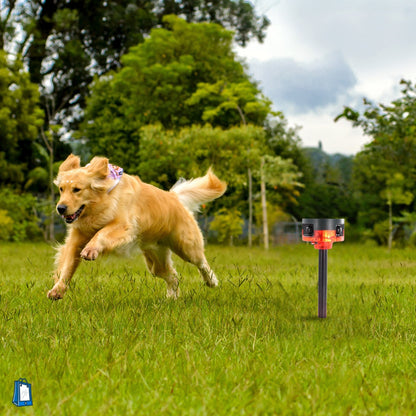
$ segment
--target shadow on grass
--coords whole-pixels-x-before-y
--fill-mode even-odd
[[[317,316],[303,316],[300,318],[304,321],[309,322],[307,321],[314,322],[312,321],[321,322],[326,322],[332,319],[330,318],[332,317],[321,318]]]

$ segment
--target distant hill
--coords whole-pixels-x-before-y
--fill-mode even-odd
[[[343,185],[345,186],[349,184],[351,180],[353,163],[354,156],[349,156],[338,153],[334,154],[329,154],[323,151],[321,147],[312,148],[308,147],[301,150],[310,164],[314,178],[317,183],[324,183],[338,185]]]

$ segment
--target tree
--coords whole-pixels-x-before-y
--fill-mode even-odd
[[[21,61],[7,59],[4,52],[0,51],[0,167],[2,174],[0,178],[0,184],[11,184],[15,186],[22,186],[29,168],[33,163],[33,156],[32,147],[43,121],[43,113],[39,106],[39,95],[36,85],[30,82],[29,76],[23,69]]]
[[[185,127],[177,131],[164,129],[160,124],[142,127],[138,164],[134,170],[139,173],[142,179],[164,188],[170,188],[176,181],[178,177],[192,178],[205,174],[209,167],[213,167],[214,171],[221,177],[226,177],[234,192],[234,199],[230,201],[230,206],[238,204],[242,191],[247,185],[247,166],[256,166],[263,148],[265,136],[262,128],[254,126],[248,126],[234,127],[226,130],[208,125]]]
[[[242,124],[246,126],[248,122],[263,126],[268,115],[272,113],[271,108],[271,101],[263,96],[259,91],[256,85],[247,80],[239,83],[231,83],[221,80],[213,84],[205,83],[198,84],[198,88],[187,101],[188,105],[204,104],[205,108],[202,114],[202,119],[207,122],[225,127],[232,125]],[[249,215],[248,216],[248,247],[252,246],[253,204],[252,165],[247,166]]]
[[[260,177],[261,185],[261,197],[263,226],[263,233],[264,247],[267,251],[269,247],[269,239],[267,210],[266,189],[266,184],[272,185],[276,190],[278,187],[288,189],[294,192],[297,187],[301,187],[304,185],[298,181],[302,175],[297,169],[290,159],[283,159],[279,156],[271,156],[267,155],[260,158],[260,168],[258,173]]]
[[[199,83],[196,90],[187,101],[186,104],[193,106],[203,104],[202,120],[216,126],[220,126],[226,128],[235,125],[241,124],[246,125],[250,123],[257,125],[263,125],[267,117],[272,113],[270,100],[263,96],[255,84],[247,80],[240,82],[231,82],[224,80],[220,80],[214,83]]]
[[[362,115],[356,110],[349,107],[344,107],[344,111],[335,118],[335,121],[344,118],[352,122],[354,127],[361,127],[365,134],[375,139],[381,136],[387,136],[404,137],[415,134],[416,130],[415,124],[416,116],[415,110],[416,108],[416,84],[412,84],[410,80],[400,80],[402,97],[398,98],[388,105],[382,104],[376,105],[366,98],[362,98],[365,109]]]
[[[22,59],[30,74],[30,80],[39,86],[41,95],[40,105],[44,112],[44,131],[49,131],[50,124],[63,126],[59,133],[58,140],[62,139],[63,135],[78,129],[89,92],[89,87],[95,76],[101,76],[121,67],[121,57],[128,52],[129,48],[142,42],[149,34],[152,29],[164,25],[163,19],[165,15],[175,13],[183,17],[189,22],[215,22],[236,31],[235,40],[244,46],[252,37],[262,41],[269,23],[267,19],[256,14],[254,7],[250,2],[243,0],[197,1],[175,2],[168,0],[144,2],[140,0],[69,0],[65,1],[49,0],[11,0],[2,1],[0,11],[0,48],[16,59]],[[32,164],[26,166],[29,170],[39,165],[37,150],[28,147],[24,153]],[[58,160],[63,157],[59,150],[69,151],[57,141],[54,146],[54,158]],[[27,163],[24,157],[22,164]]]
[[[30,72],[32,82],[42,85],[42,103],[50,106],[53,119],[46,121],[60,124],[64,121],[70,122],[75,110],[84,106],[88,88],[94,74],[101,75],[120,67],[121,58],[132,46],[142,42],[152,29],[163,24],[163,16],[170,14],[176,14],[184,17],[188,22],[214,22],[235,30],[237,42],[244,46],[252,36],[262,41],[269,22],[266,18],[257,16],[251,3],[242,0],[200,1],[174,2],[169,0],[144,2],[137,0],[114,0],[110,2],[103,0],[71,0],[65,1],[45,0],[3,2],[0,17],[0,34],[1,44],[4,49],[13,53],[17,51],[23,55]]]
[[[249,81],[243,66],[237,59],[232,49],[232,33],[215,24],[198,24],[188,23],[174,16],[170,16],[163,19],[170,29],[154,29],[144,42],[132,48],[123,58],[123,69],[96,80],[85,113],[85,120],[82,126],[82,136],[88,138],[88,143],[93,153],[104,153],[116,158],[121,165],[128,167],[137,160],[137,151],[140,139],[140,128],[145,125],[160,123],[166,129],[176,129],[195,124],[204,124],[205,103],[198,103],[191,99],[200,84],[215,84],[221,80],[230,84],[247,84]],[[254,109],[251,116],[264,119],[264,107],[259,105],[256,117]],[[253,92],[253,105],[260,100]],[[238,116],[236,123],[241,124]],[[252,89],[256,89],[253,83]]]
[[[163,163],[166,170],[161,176],[151,178],[156,183],[163,182],[164,188],[172,181],[177,165],[181,164],[182,154],[187,154],[188,166],[193,166],[189,159],[198,155],[198,161],[220,158],[215,136],[208,139],[203,131],[204,142],[197,136],[193,135],[193,141],[181,150],[176,147],[176,143],[182,143],[187,126],[209,122],[215,127],[227,128],[253,123],[259,126],[264,126],[272,113],[270,100],[263,96],[255,83],[250,80],[243,65],[237,60],[232,48],[232,33],[215,24],[192,24],[173,16],[166,16],[164,22],[170,25],[170,29],[154,29],[148,39],[130,50],[122,59],[123,68],[97,80],[87,106],[81,136],[87,138],[93,153],[108,153],[111,148],[112,159],[131,172],[149,173],[155,175],[159,170],[153,166]],[[245,137],[237,148],[242,158],[236,156],[235,152],[230,154],[240,163],[236,170],[246,169],[244,179],[232,169],[227,170],[227,177],[232,175],[246,186],[248,179],[250,232],[252,220],[252,171],[260,168],[261,155],[271,152],[267,146],[265,131],[262,127],[261,138],[253,147],[250,135],[253,130],[248,129],[239,131],[238,135]],[[159,123],[158,136],[154,136],[155,129],[145,130],[140,127]],[[228,150],[229,143],[236,143],[230,135],[227,144],[223,148]],[[224,162],[220,166],[226,166],[229,160],[223,157]],[[160,129],[166,129],[170,131],[166,136]],[[208,144],[210,151],[203,153]],[[280,130],[284,129],[280,119]],[[242,143],[248,143],[244,149]]]
[[[220,24],[226,28],[236,31],[236,42],[243,46],[252,38],[257,38],[261,43],[264,39],[266,29],[270,23],[266,16],[259,17],[255,15],[253,5],[249,2],[241,0],[236,1],[232,0],[216,0],[212,1],[206,0],[195,2],[190,1],[184,2],[164,0],[161,4],[160,10],[157,14],[159,22],[163,19],[163,15],[174,14],[178,16],[184,16],[188,22],[210,22]]]
[[[386,190],[390,188],[391,182],[398,173],[407,179],[402,185],[400,193],[412,192],[416,185],[416,170],[414,163],[416,156],[416,86],[409,81],[402,80],[400,83],[402,87],[401,96],[388,105],[380,104],[376,105],[364,97],[364,109],[362,113],[348,107],[334,120],[345,118],[352,122],[353,126],[362,128],[364,133],[372,138],[362,151],[357,154],[354,160],[353,175],[353,183],[357,198],[360,202],[360,212],[359,217],[363,225],[368,227],[381,222],[387,217],[384,209],[385,201],[389,199]],[[396,203],[391,198],[392,212],[393,216],[397,215],[406,204]],[[409,207],[414,209],[414,205]]]
[[[381,193],[381,197],[385,200],[388,207],[388,222],[389,226],[388,241],[388,247],[390,250],[392,246],[393,236],[393,204],[400,204],[409,205],[412,201],[414,197],[413,193],[409,191],[404,191],[405,179],[403,175],[399,173],[391,174],[391,177],[387,179],[386,183],[386,187]]]

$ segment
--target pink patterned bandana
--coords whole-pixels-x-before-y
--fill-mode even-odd
[[[107,191],[107,193],[111,192],[117,185],[120,181],[123,174],[123,168],[117,166],[112,164],[109,164],[108,166],[109,170],[110,174],[109,172],[108,178],[112,179],[114,182],[113,186]]]

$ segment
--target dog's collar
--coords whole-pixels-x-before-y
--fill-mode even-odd
[[[117,186],[120,181],[123,174],[123,168],[120,167],[112,164],[108,164],[109,172],[108,178],[112,179],[114,182],[113,186],[108,189],[107,193],[109,193]]]

